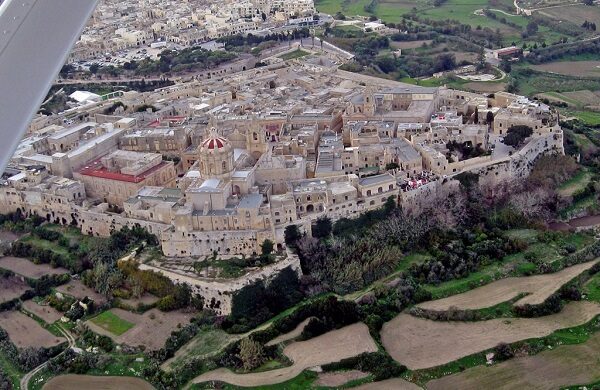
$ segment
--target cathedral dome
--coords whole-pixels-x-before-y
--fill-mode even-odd
[[[213,127],[210,131],[210,134],[208,138],[202,142],[201,147],[201,151],[212,152],[230,149],[231,145],[229,141],[225,138],[219,135]]]

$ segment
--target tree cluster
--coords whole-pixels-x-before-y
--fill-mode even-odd
[[[531,127],[524,125],[516,125],[510,127],[507,132],[504,138],[503,143],[510,146],[517,147],[521,145],[525,140],[527,138],[533,134],[533,130]]]
[[[287,267],[271,280],[266,282],[259,280],[242,288],[235,293],[232,298],[232,310],[230,314],[223,324],[224,329],[232,333],[239,333],[247,331],[251,329],[298,302],[304,297],[300,291],[300,282],[297,273],[291,267]]]

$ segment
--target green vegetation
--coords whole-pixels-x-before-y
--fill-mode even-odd
[[[286,61],[303,57],[309,55],[310,53],[301,49],[297,49],[293,51],[279,56],[279,58],[281,58],[285,61]]]
[[[134,327],[134,324],[127,321],[119,317],[111,311],[106,311],[91,319],[90,321],[113,334],[117,336],[121,335],[130,329]]]
[[[20,380],[23,375],[23,373],[16,364],[7,357],[5,352],[0,351],[0,372],[4,373],[8,378],[12,382],[13,388],[17,389],[20,388]]]
[[[591,111],[575,111],[571,113],[586,124],[592,126],[600,126],[600,113]]]
[[[513,67],[510,78],[516,87],[516,91],[525,95],[533,95],[544,92],[564,92],[584,90],[600,90],[600,78],[594,78],[579,76],[569,76],[538,71],[529,68],[517,67]]]
[[[574,176],[560,185],[558,189],[560,195],[572,195],[584,189],[588,185],[591,180],[593,176],[589,169],[584,167]]]
[[[184,364],[189,360],[195,358],[205,358],[219,353],[230,343],[237,338],[222,330],[207,326],[201,328],[194,338],[187,344],[183,348],[180,354],[177,355],[169,365],[169,370],[175,372]]]

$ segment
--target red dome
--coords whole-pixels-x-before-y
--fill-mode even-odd
[[[202,146],[207,149],[218,149],[222,148],[226,145],[227,141],[223,138],[218,137],[216,138],[210,138],[206,140],[203,142]]]

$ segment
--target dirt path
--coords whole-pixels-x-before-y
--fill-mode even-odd
[[[457,389],[466,390],[493,389],[523,389],[552,390],[571,385],[591,383],[600,380],[600,361],[597,357],[600,353],[600,333],[596,333],[586,342],[582,344],[561,346],[553,350],[544,351],[536,355],[513,359],[490,367],[482,366],[469,369],[461,373],[438,379],[427,383],[427,388],[433,390]]]
[[[41,370],[46,367],[49,361],[46,361],[23,376],[20,381],[20,389],[24,390],[29,388],[29,383],[32,377],[33,377]],[[66,351],[74,347],[76,343],[75,339],[70,332],[63,328],[62,325],[58,325],[57,327],[67,340],[69,345],[64,351],[59,354],[60,355]],[[60,387],[61,390],[69,389],[69,387]],[[48,387],[44,386],[44,390]]]
[[[510,300],[522,293],[530,293],[527,296],[517,301],[514,306],[529,304],[541,304],[551,295],[557,291],[560,287],[590,268],[599,261],[597,260],[572,266],[556,273],[523,277],[513,277],[500,280],[464,293],[437,300],[422,303],[417,306],[424,309],[439,311],[446,311],[453,307],[462,310],[472,310],[490,307]]]
[[[198,383],[210,381],[223,381],[234,385],[248,387],[277,384],[292,379],[308,368],[338,361],[342,359],[358,355],[364,352],[377,352],[377,347],[370,335],[367,326],[361,323],[357,323],[352,325],[336,330],[306,341],[292,343],[284,349],[283,353],[294,362],[292,366],[274,370],[257,373],[243,374],[237,374],[225,368],[221,368],[204,374],[194,379],[192,383]]]
[[[273,339],[264,345],[269,346],[276,345],[285,341],[293,339],[301,335],[304,328],[313,317],[309,317],[303,321],[293,330],[285,334],[279,336]]]
[[[415,317],[408,314],[401,314],[384,325],[381,333],[382,343],[385,348],[394,359],[412,369],[422,369],[442,365],[466,356],[492,348],[502,342],[511,343],[531,338],[537,338],[546,336],[559,329],[574,327],[588,322],[600,313],[600,305],[591,302],[582,301],[568,303],[560,313],[543,317],[530,319],[522,318],[498,319],[476,322],[438,322]]]

